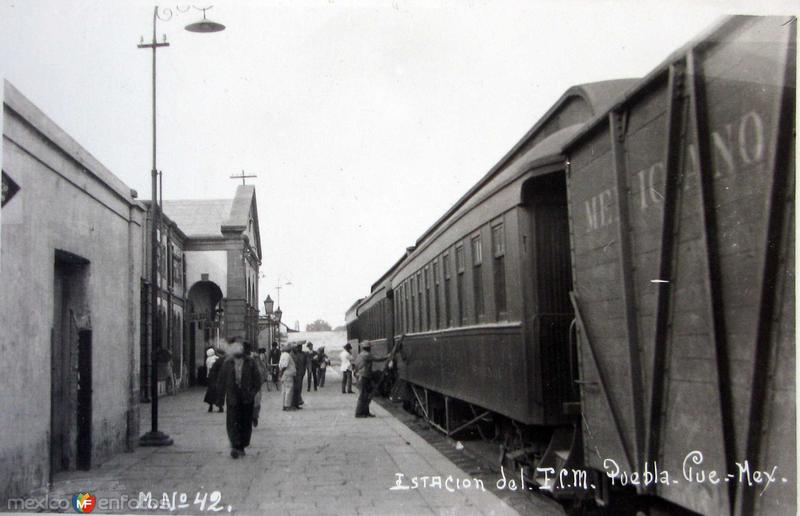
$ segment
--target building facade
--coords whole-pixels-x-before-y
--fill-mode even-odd
[[[0,235],[0,354],[5,365],[0,407],[4,422],[0,442],[0,499],[19,496],[44,485],[60,470],[87,469],[110,455],[133,447],[139,435],[139,366],[140,282],[142,275],[142,241],[145,211],[133,192],[8,82],[4,83],[2,144],[4,185],[13,185],[14,196],[3,196]]]
[[[157,262],[158,316],[155,337],[163,349],[168,351],[168,358],[159,364],[158,378],[159,382],[158,390],[160,395],[187,387],[190,383],[190,373],[186,333],[186,263],[184,259],[184,248],[188,238],[170,218],[162,213],[159,219],[158,239],[160,243],[156,256]],[[140,364],[141,386],[140,392],[142,401],[148,401],[150,397],[150,350],[147,344],[147,334],[146,330],[149,326],[149,314],[150,298],[148,294],[149,278],[144,277],[141,286],[141,329]],[[143,235],[142,247],[144,251],[145,275],[150,273],[149,235],[146,231]],[[150,202],[146,201],[148,229],[152,213]]]
[[[168,267],[162,266],[158,269],[165,273],[171,272],[173,278],[167,281],[174,290],[168,293],[161,287],[161,302],[169,305],[166,313],[171,313],[175,319],[163,322],[165,339],[172,345],[172,375],[180,374],[178,385],[191,385],[202,382],[205,377],[204,363],[207,349],[224,347],[224,339],[235,337],[253,343],[257,343],[259,310],[258,293],[258,282],[262,253],[261,248],[255,187],[251,185],[239,185],[233,198],[212,200],[176,200],[163,202],[162,243],[167,239],[160,254],[167,256]],[[162,391],[169,382],[169,371],[161,371],[159,380],[165,383]]]

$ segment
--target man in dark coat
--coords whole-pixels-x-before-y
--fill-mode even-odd
[[[280,390],[279,383],[279,364],[281,353],[277,342],[272,342],[272,347],[269,353],[269,369],[271,378],[274,383],[276,390]]]
[[[306,354],[310,362],[308,371],[309,373],[307,391],[310,391],[313,382],[314,391],[317,391],[318,387],[319,361],[318,353],[313,348],[313,343],[309,342],[306,345],[307,349]]]
[[[258,368],[253,358],[245,355],[242,343],[234,340],[220,370],[217,382],[218,391],[224,398],[227,404],[226,427],[231,446],[231,456],[235,459],[245,454],[245,448],[249,446],[251,437],[255,396],[259,391],[262,382]]]
[[[379,358],[375,357],[371,352],[371,344],[362,345],[362,350],[356,358],[354,365],[359,381],[359,388],[360,390],[356,410],[355,417],[359,418],[372,417],[376,417],[369,410],[369,406],[373,393],[373,389],[377,383],[377,376],[373,369],[374,362],[381,362],[389,359],[389,355]]]
[[[310,365],[309,363],[308,356],[303,350],[303,343],[302,341],[295,346],[295,347],[292,357],[295,363],[296,369],[296,375],[293,387],[294,391],[293,407],[300,408],[304,403],[302,396],[303,379],[306,372]]]

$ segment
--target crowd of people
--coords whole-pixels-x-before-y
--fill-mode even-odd
[[[249,343],[234,338],[227,341],[227,349],[209,348],[206,352],[207,389],[204,398],[210,413],[216,407],[218,412],[226,412],[226,428],[231,447],[231,457],[236,458],[246,455],[245,449],[249,446],[253,428],[258,426],[263,391],[281,391],[283,411],[295,411],[303,409],[305,402],[302,395],[305,378],[306,392],[315,391],[325,387],[327,370],[332,363],[323,346],[315,349],[313,343],[304,341],[286,343],[280,350],[277,342],[273,342],[270,349],[260,348],[254,355]],[[352,387],[355,379],[359,388],[359,395],[356,403],[355,418],[376,417],[369,411],[369,405],[377,383],[376,373],[373,369],[374,364],[388,360],[389,356],[379,358],[374,356],[368,344],[362,345],[360,353],[354,358],[352,354],[352,347],[348,342],[340,353],[341,389],[342,394],[354,394]]]

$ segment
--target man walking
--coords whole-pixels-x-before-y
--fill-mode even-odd
[[[223,396],[228,408],[226,416],[226,424],[227,432],[231,445],[231,457],[236,459],[245,454],[245,448],[249,446],[252,432],[253,415],[255,396],[260,388],[261,382],[260,374],[253,358],[245,355],[243,345],[234,338],[230,346],[230,351],[221,368],[217,382],[219,394]]]
[[[317,391],[318,385],[319,361],[318,353],[313,350],[313,343],[309,342],[306,344],[307,350],[306,354],[309,360],[309,372],[307,390],[309,393],[313,382],[314,391]]]
[[[371,353],[371,344],[365,344],[356,359],[355,363],[355,367],[359,380],[359,387],[360,391],[357,403],[355,417],[359,418],[372,417],[376,416],[369,412],[369,406],[375,381],[373,371],[373,363],[387,360],[389,356],[378,358],[374,357]]]
[[[342,375],[342,384],[341,389],[342,393],[353,394],[352,387],[352,360],[353,358],[351,353],[352,347],[349,343],[346,343],[343,350],[340,354],[340,368]]]
[[[325,352],[324,346],[317,349],[317,353],[319,366],[318,367],[318,386],[322,389],[325,385],[327,368],[330,364],[330,361]]]
[[[302,394],[303,380],[307,369],[310,367],[307,355],[303,350],[303,343],[306,341],[302,341],[297,343],[292,354],[296,368],[296,375],[293,387],[294,396],[292,405],[296,408],[302,408],[303,403]]]
[[[291,345],[287,343],[284,348],[283,352],[280,356],[278,364],[278,368],[282,383],[282,388],[283,410],[288,411],[297,410],[293,403],[294,399],[294,386],[296,374],[296,366],[291,354]]]
[[[281,355],[281,351],[279,350],[277,342],[272,342],[271,349],[269,353],[268,364],[272,382],[274,382],[275,387],[277,392],[279,389],[278,385],[279,377],[279,363]]]
[[[254,357],[254,362],[257,366],[261,382],[257,393],[254,400],[254,406],[252,422],[253,427],[257,427],[261,408],[263,386],[266,382],[267,378],[267,369],[262,358],[262,352],[265,352],[264,348],[260,348],[258,356]],[[251,353],[250,343],[246,342],[244,344],[245,355],[250,357]]]

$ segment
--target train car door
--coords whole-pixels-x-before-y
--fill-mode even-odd
[[[523,186],[522,199],[526,217],[523,238],[523,251],[526,255],[527,281],[525,292],[527,311],[525,315],[528,329],[528,338],[538,365],[533,373],[534,378],[539,377],[540,388],[545,420],[554,423],[563,419],[563,403],[576,399],[572,381],[574,354],[570,347],[569,331],[573,316],[569,295],[572,285],[568,212],[565,176],[563,172],[556,172],[528,180]]]

